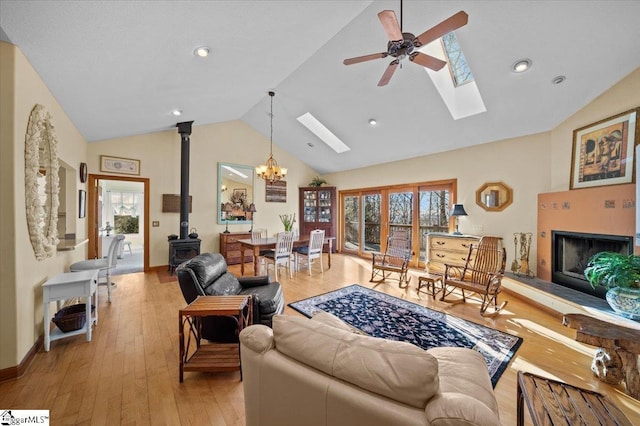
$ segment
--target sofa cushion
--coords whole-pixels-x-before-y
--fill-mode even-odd
[[[368,334],[364,332],[355,327],[352,326],[342,320],[336,316],[330,313],[323,311],[319,311],[312,315],[311,319],[336,328],[358,334],[366,335]]]
[[[278,315],[273,318],[273,330],[276,349],[286,355],[325,373],[364,389],[417,408],[424,408],[428,400],[439,391],[437,359],[411,343],[393,341],[356,334],[301,317]]]

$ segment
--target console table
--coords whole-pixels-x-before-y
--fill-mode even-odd
[[[563,325],[577,330],[575,340],[580,342],[599,347],[592,363],[591,369],[598,378],[606,383],[615,384],[625,381],[628,395],[640,400],[640,372],[638,366],[638,358],[640,354],[640,331],[581,314],[566,314],[563,319]]]
[[[92,334],[92,324],[98,322],[98,299],[97,284],[99,269],[74,272],[62,273],[55,276],[48,280],[42,285],[43,289],[44,319],[44,347],[45,351],[49,351],[51,341],[80,334],[86,333],[86,340],[91,342]],[[57,301],[57,305],[58,311],[61,307],[61,301],[83,296],[86,300],[86,319],[84,327],[78,330],[67,332],[63,332],[56,327],[52,332],[50,322],[51,321],[49,308],[50,302]],[[93,294],[95,309],[93,315],[91,308]]]

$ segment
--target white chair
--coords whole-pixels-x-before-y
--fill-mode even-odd
[[[110,278],[110,269],[116,266],[117,254],[126,236],[120,234],[115,236],[108,249],[108,253],[106,258],[98,259],[93,259],[76,262],[70,265],[70,272],[76,272],[95,269],[99,269],[101,273],[105,272],[107,290],[108,294],[108,301],[111,302],[111,288],[113,284]]]
[[[298,248],[294,250],[295,252],[297,269],[300,269],[301,260],[302,261],[306,262],[308,269],[309,275],[311,275],[311,267],[314,259],[319,259],[319,261],[321,272],[323,272],[323,267],[322,258],[325,230],[313,230],[310,234],[310,238],[308,246]]]
[[[275,281],[278,281],[278,266],[283,265],[289,269],[290,278],[293,278],[291,263],[293,259],[292,257],[293,239],[293,233],[289,232],[281,232],[277,234],[276,241],[276,246],[274,251],[266,253],[262,256],[266,263],[268,273],[269,264],[273,264]]]

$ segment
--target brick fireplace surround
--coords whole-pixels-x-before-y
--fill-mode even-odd
[[[519,278],[508,272],[503,284],[506,290],[516,295],[530,300],[542,308],[559,316],[571,312],[577,312],[598,317],[602,319],[640,329],[640,323],[628,320],[612,313],[606,301],[559,285],[551,283],[551,230],[587,233],[631,236],[635,236],[635,221],[636,203],[635,184],[624,184],[542,194],[538,195],[538,210],[536,278]],[[640,254],[640,247],[634,246],[635,254]]]

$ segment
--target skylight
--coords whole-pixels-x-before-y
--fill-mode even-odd
[[[297,120],[307,128],[337,153],[342,153],[350,150],[350,148],[310,113],[308,112],[297,118]]]
[[[449,69],[455,85],[457,87],[461,85],[474,80],[473,75],[468,64],[465,56],[458,42],[455,32],[450,32],[442,37],[442,42],[446,56],[447,56]]]
[[[451,54],[450,60],[445,51],[445,43],[435,39],[434,41],[419,48],[419,51],[451,63],[451,72],[444,68],[439,71],[434,71],[428,68],[424,68],[431,79],[447,107],[453,119],[457,120],[487,111],[478,88],[477,84],[472,75],[468,64],[464,58],[461,47],[455,39],[456,50],[461,54]],[[459,74],[459,77],[454,77],[455,72]]]

